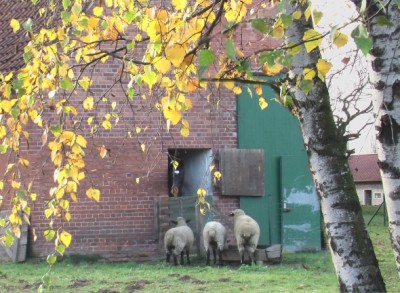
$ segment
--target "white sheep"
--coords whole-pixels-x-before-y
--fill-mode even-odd
[[[177,226],[168,230],[165,234],[164,239],[164,245],[166,252],[166,261],[169,262],[171,254],[172,256],[173,254],[174,264],[177,265],[177,257],[180,253],[181,257],[181,265],[183,265],[184,253],[186,250],[187,259],[187,263],[190,264],[189,253],[194,241],[194,236],[193,232],[190,227],[187,226],[187,221],[182,217],[178,217],[175,221],[171,221],[177,225]]]
[[[214,266],[217,260],[216,257],[216,253],[218,250],[219,264],[221,265],[223,264],[222,257],[222,252],[226,246],[227,240],[227,236],[226,229],[220,222],[214,221],[210,221],[204,226],[203,231],[203,238],[205,251],[207,252],[207,258],[206,265],[210,265],[210,248],[212,249],[214,258]]]
[[[260,234],[260,229],[258,223],[254,219],[247,215],[246,216],[244,211],[240,209],[235,209],[230,215],[234,217],[234,232],[240,257],[241,264],[245,263],[244,262],[244,252],[247,251],[249,255],[250,259],[250,265],[253,260],[256,264],[255,256],[255,252],[257,247]]]

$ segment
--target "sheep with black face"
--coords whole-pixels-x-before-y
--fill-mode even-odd
[[[260,228],[258,224],[254,219],[247,215],[246,215],[244,211],[240,209],[236,209],[229,214],[234,217],[234,233],[236,240],[238,249],[240,256],[241,264],[245,263],[244,262],[244,254],[246,250],[249,255],[250,259],[250,264],[254,261],[256,264],[255,253],[257,247],[260,234]]]
[[[176,227],[170,229],[165,233],[164,238],[164,245],[166,253],[166,261],[169,262],[172,254],[174,261],[174,265],[177,265],[177,256],[181,254],[181,265],[183,265],[184,259],[184,252],[186,252],[187,258],[187,263],[190,264],[189,253],[194,241],[194,236],[193,232],[189,226],[187,226],[187,222],[183,217],[179,217],[172,223],[176,223]]]

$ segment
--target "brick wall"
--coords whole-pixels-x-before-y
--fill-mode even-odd
[[[86,178],[80,187],[78,203],[71,203],[71,222],[57,222],[73,234],[73,240],[68,252],[72,254],[94,254],[111,260],[148,259],[159,257],[164,252],[160,249],[162,240],[155,241],[153,201],[155,197],[168,198],[168,149],[185,148],[202,148],[211,149],[216,155],[220,148],[237,148],[236,97],[229,92],[211,87],[207,93],[211,93],[209,100],[204,93],[192,96],[193,108],[185,117],[189,122],[191,134],[186,139],[180,136],[179,129],[173,128],[167,133],[161,114],[144,106],[148,102],[142,99],[143,92],[139,88],[131,108],[125,107],[121,113],[119,123],[112,131],[100,130],[96,137],[90,140],[86,155]],[[30,179],[35,179],[32,190],[39,195],[31,216],[29,256],[46,256],[53,248],[53,243],[46,243],[43,237],[43,232],[48,226],[48,222],[43,213],[49,189],[53,184],[53,171],[46,146],[42,149],[42,130],[33,130],[29,142],[29,149],[26,145],[24,150],[31,162],[29,170],[21,171]],[[116,101],[118,109],[124,107],[125,97],[120,87],[116,86],[108,91],[120,68],[118,60],[110,60],[100,65],[92,74],[96,85],[92,90],[95,97],[105,96],[109,101]],[[220,196],[216,187],[214,193],[214,204],[225,215],[240,205],[238,197]],[[243,46],[249,48],[261,41],[271,45],[260,35],[252,35],[247,25],[240,29]],[[97,203],[86,198],[85,191],[91,185],[101,190],[101,201]],[[110,156],[101,160],[95,147],[104,144],[110,151]],[[51,107],[46,107],[44,115],[48,123],[53,122]],[[0,172],[4,170],[7,163],[2,157]],[[137,135],[134,130],[137,125],[144,130]],[[88,93],[79,93],[75,100],[80,100]],[[100,106],[96,114],[100,119],[103,110]],[[140,143],[145,143],[146,151],[142,153]],[[134,134],[131,138],[126,137],[129,130]],[[83,126],[82,132],[87,134],[88,128]],[[85,122],[89,114],[85,113],[83,118]],[[140,184],[136,183],[136,177],[140,177]],[[5,188],[3,195],[10,196]],[[33,230],[38,237],[35,242]],[[8,206],[5,199],[3,209]]]

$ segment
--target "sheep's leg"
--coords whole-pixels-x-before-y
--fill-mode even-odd
[[[186,250],[187,260],[187,264],[190,264],[189,253],[189,249]]]
[[[181,254],[181,265],[185,264],[184,263],[184,251],[182,251]]]
[[[210,249],[207,249],[207,256],[206,265],[210,265]]]
[[[177,266],[177,256],[178,255],[174,254],[173,253],[174,265]]]
[[[217,249],[213,248],[213,253],[214,261],[214,265],[215,265],[217,260],[216,255],[216,250]]]
[[[169,263],[171,254],[168,252],[166,254],[166,262]]]
[[[218,249],[219,263],[220,266],[224,265],[223,264],[222,255],[222,251],[219,249]]]

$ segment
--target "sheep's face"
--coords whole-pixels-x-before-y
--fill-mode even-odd
[[[176,220],[172,220],[172,224],[173,223],[178,226],[181,226],[186,224],[190,222],[190,220],[186,220],[182,217],[177,217]]]
[[[237,209],[233,210],[230,214],[230,216],[234,217],[236,216],[245,215],[244,211],[240,209]]]

